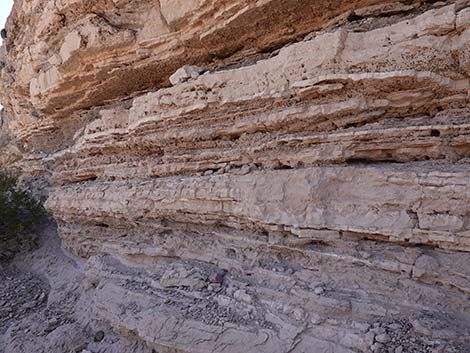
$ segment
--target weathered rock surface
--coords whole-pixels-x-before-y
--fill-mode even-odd
[[[81,328],[90,322],[107,328],[97,343],[117,335],[136,342],[135,352],[245,352],[451,352],[462,353],[470,350],[470,166],[470,2],[379,1],[225,0],[175,1],[42,1],[16,1],[2,55],[2,99],[9,142],[23,158],[8,162],[22,171],[24,182],[37,186],[58,226],[64,248],[85,260],[84,279],[70,314]]]

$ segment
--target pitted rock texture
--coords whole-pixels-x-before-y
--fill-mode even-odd
[[[8,34],[2,59],[2,97],[10,140],[16,143],[23,159],[12,163],[22,172],[24,182],[40,188],[49,211],[56,220],[64,249],[86,260],[83,286],[73,311],[78,323],[96,322],[156,352],[313,352],[414,352],[465,352],[470,350],[470,276],[468,266],[470,247],[470,1],[375,1],[169,1],[42,1],[18,1],[7,25]]]

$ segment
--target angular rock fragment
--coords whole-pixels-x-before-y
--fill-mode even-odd
[[[179,69],[172,75],[171,75],[169,79],[172,84],[175,85],[185,82],[191,79],[193,80],[198,78],[204,71],[204,69],[196,66],[185,65]]]
[[[189,268],[183,265],[175,265],[167,270],[163,275],[160,281],[161,286],[165,288],[178,287],[187,287],[193,290],[197,290],[201,289],[207,285],[207,275],[197,269],[193,268]]]

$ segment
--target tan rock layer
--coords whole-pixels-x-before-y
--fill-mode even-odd
[[[285,230],[301,237],[312,237],[318,240],[328,240],[328,236],[323,239],[320,230],[344,231],[362,233],[372,238],[383,237],[390,241],[435,245],[462,250],[470,250],[470,239],[467,205],[469,201],[468,172],[439,171],[417,166],[415,170],[398,167],[329,167],[276,171],[261,171],[242,176],[232,173],[219,176],[186,178],[166,178],[131,184],[125,183],[94,183],[56,188],[46,204],[59,221],[80,224],[104,224],[120,227],[147,225],[167,221],[184,224],[219,225],[242,229]]]
[[[54,128],[60,128],[61,122],[56,120],[74,114],[77,126],[84,125],[75,112],[118,99],[127,98],[139,92],[168,85],[168,77],[180,66],[185,63],[214,64],[218,58],[233,56],[241,57],[275,48],[315,30],[319,30],[329,25],[332,19],[353,9],[385,2],[376,0],[332,1],[318,3],[304,0],[237,1],[215,0],[194,1],[183,6],[180,1],[168,0],[157,2],[147,0],[126,2],[106,0],[98,1],[72,1],[46,2],[37,0],[30,2],[18,2],[7,26],[8,32],[6,63],[7,67],[3,72],[3,104],[16,113],[18,128],[34,124],[43,125],[39,117],[55,117],[53,124]],[[48,149],[31,141],[25,140],[37,148]],[[31,102],[27,106],[18,103],[23,101]],[[411,7],[405,7],[403,11],[409,11]]]
[[[76,134],[76,145],[47,157],[47,167],[53,174],[53,180],[60,183],[75,182],[90,179],[118,179],[155,177],[202,172],[253,163],[265,167],[295,167],[300,164],[339,163],[358,160],[403,162],[426,159],[456,159],[468,157],[467,127],[469,82],[464,59],[455,61],[468,46],[468,35],[461,24],[466,16],[465,9],[457,12],[454,4],[393,25],[366,32],[349,32],[342,30],[321,34],[308,41],[286,47],[276,56],[247,67],[204,74],[196,80],[135,98],[129,110],[122,106],[100,112],[100,118],[88,125],[82,133]],[[29,140],[40,132],[31,126],[17,132],[22,140]],[[410,55],[409,60],[402,60],[406,53]],[[440,46],[439,52],[434,51],[434,46]]]

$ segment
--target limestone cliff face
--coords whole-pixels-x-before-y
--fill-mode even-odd
[[[461,352],[469,350],[470,320],[470,167],[470,1],[443,2],[366,0],[343,1],[271,0],[124,1],[116,0],[17,0],[7,26],[8,36],[4,43],[1,100],[6,109],[9,131],[25,156],[17,165],[28,179],[35,178],[47,186],[47,207],[57,222],[65,249],[88,260],[87,273],[92,284],[85,292],[83,317],[104,322],[117,332],[129,333],[159,352]]]

